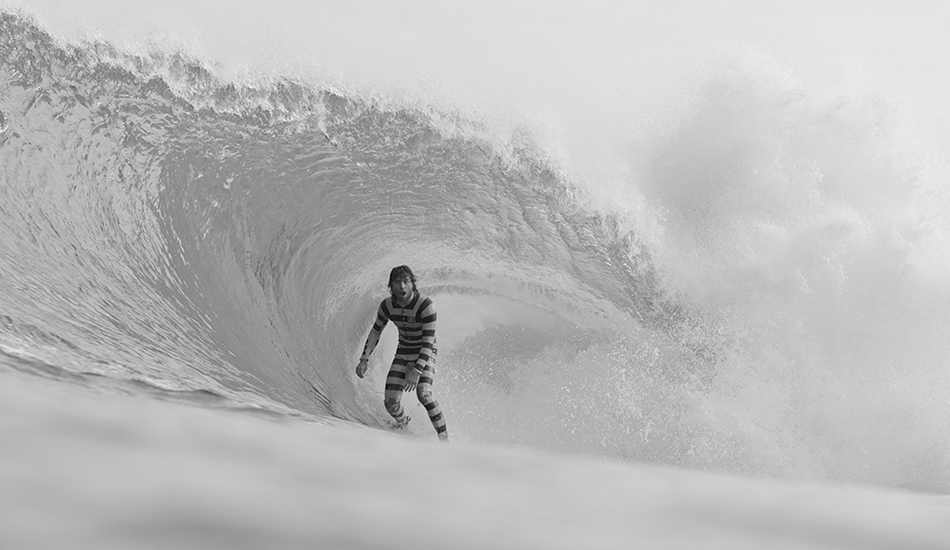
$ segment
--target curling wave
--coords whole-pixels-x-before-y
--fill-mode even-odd
[[[777,343],[775,331],[758,336],[769,317],[780,331],[801,323],[833,321],[776,269],[785,268],[807,284],[824,285],[831,271],[796,265],[823,256],[838,268],[837,290],[849,292],[845,278],[876,267],[840,264],[855,228],[835,221],[838,234],[811,233],[811,241],[788,236],[802,220],[774,216],[770,227],[752,214],[779,193],[750,206],[747,191],[769,194],[736,168],[760,162],[761,143],[733,141],[739,152],[709,148],[703,165],[692,146],[712,126],[737,117],[737,101],[714,84],[701,111],[656,157],[644,200],[669,221],[666,240],[647,242],[625,216],[588,207],[583,192],[524,134],[500,144],[485,138],[479,122],[423,105],[407,105],[287,79],[241,83],[220,81],[204,64],[180,53],[126,54],[104,43],[62,44],[20,14],[0,15],[0,165],[3,175],[0,227],[5,249],[0,261],[0,341],[7,353],[29,355],[69,371],[137,381],[170,391],[207,392],[233,401],[303,418],[333,417],[377,426],[385,420],[380,395],[388,341],[374,355],[375,378],[359,383],[351,373],[391,266],[409,263],[440,309],[440,371],[437,389],[454,433],[474,441],[514,443],[702,468],[793,477],[831,477],[938,490],[946,487],[950,436],[935,420],[948,408],[944,404],[911,405],[899,398],[918,384],[899,387],[892,411],[905,416],[914,440],[898,435],[893,421],[869,415],[880,395],[847,365],[827,365],[813,346],[829,344],[804,332]],[[883,437],[884,451],[868,450],[864,432],[839,449],[837,435],[856,426],[841,414],[893,431]],[[939,359],[911,371],[939,387],[947,381]],[[860,393],[853,407],[830,412],[832,387]],[[734,163],[713,173],[714,185],[698,188],[698,173],[726,156]],[[797,256],[768,257],[770,245],[807,248]],[[724,284],[752,286],[753,302],[723,291]],[[757,106],[768,114],[788,104],[766,102]],[[848,187],[835,200],[857,204]],[[744,246],[751,260],[727,252]],[[765,206],[795,214],[779,201]],[[892,364],[875,372],[891,377]]]

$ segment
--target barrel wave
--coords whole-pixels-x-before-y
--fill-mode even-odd
[[[734,67],[709,85],[691,113],[658,144],[636,189],[639,205],[599,206],[597,187],[576,182],[528,132],[496,140],[476,118],[440,108],[286,78],[238,82],[223,80],[207,64],[176,52],[132,54],[103,43],[62,44],[20,14],[0,14],[0,190],[0,343],[5,354],[31,360],[46,376],[130,382],[144,394],[188,394],[227,405],[314,420],[333,418],[379,427],[386,423],[381,387],[396,336],[387,331],[362,382],[352,373],[392,266],[408,263],[439,309],[439,369],[435,390],[455,438],[755,475],[846,480],[932,491],[950,491],[948,333],[948,276],[937,268],[947,244],[947,221],[927,198],[926,167],[894,145],[874,104],[816,105],[756,68],[737,77]],[[424,421],[410,429],[418,437],[435,437]]]

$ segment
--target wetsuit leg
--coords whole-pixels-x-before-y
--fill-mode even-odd
[[[408,363],[404,357],[396,355],[393,360],[391,367],[386,380],[384,398],[384,404],[387,411],[397,422],[401,422],[405,421],[405,412],[401,404],[402,395],[406,385],[406,374],[408,370]]]
[[[440,439],[448,439],[447,428],[443,412],[439,404],[432,396],[432,388],[435,372],[434,359],[426,366],[420,377],[416,390],[419,401],[426,408],[428,416]]]

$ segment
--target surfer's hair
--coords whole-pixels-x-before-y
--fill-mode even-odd
[[[400,265],[392,269],[390,273],[388,285],[391,289],[394,282],[407,277],[412,283],[413,291],[417,291],[416,284],[417,279],[408,265]]]

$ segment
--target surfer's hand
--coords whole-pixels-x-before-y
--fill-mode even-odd
[[[404,389],[405,392],[413,391],[416,387],[421,374],[419,371],[414,368],[407,373],[406,379],[406,385]]]
[[[356,368],[356,373],[359,378],[363,378],[366,371],[368,367],[368,360],[362,358]]]

